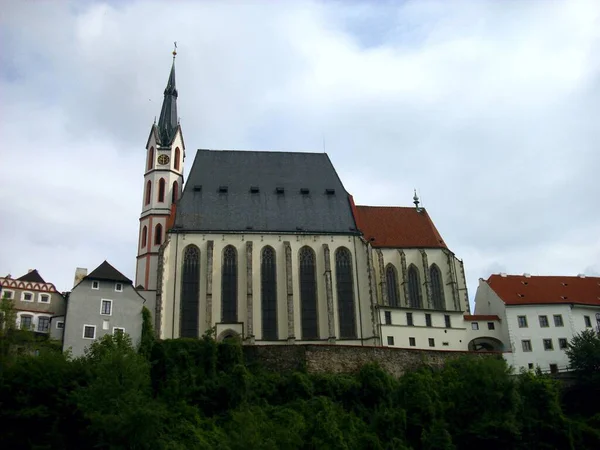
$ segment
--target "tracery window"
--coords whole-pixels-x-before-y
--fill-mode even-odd
[[[276,274],[276,256],[275,251],[271,246],[267,246],[262,250],[261,267],[261,291],[262,325],[262,337],[266,340],[278,340],[277,319],[277,297]]]
[[[445,310],[445,305],[443,288],[441,271],[435,263],[430,268],[430,276],[431,288],[432,300],[434,309]]]
[[[181,337],[189,337],[194,338],[198,337],[199,327],[199,303],[200,259],[200,252],[198,248],[192,244],[185,248],[183,259],[182,279],[181,302]]]
[[[386,268],[386,274],[385,272],[386,280],[386,285],[388,302],[390,306],[400,306],[398,288],[397,273],[395,268],[392,264],[388,264]]]
[[[229,323],[237,322],[237,251],[233,246],[229,245],[223,250],[222,277],[222,322]]]
[[[340,331],[340,339],[356,339],[356,319],[353,288],[352,261],[352,257],[350,251],[346,248],[342,247],[337,250],[335,255],[336,269],[336,282]]]
[[[302,339],[318,339],[317,298],[316,267],[316,259],[314,251],[309,247],[306,246],[301,248],[299,252],[300,272],[299,278],[300,282],[301,323]]]
[[[413,308],[422,308],[421,295],[420,282],[418,270],[412,263],[408,270],[408,279],[409,301],[409,306]]]

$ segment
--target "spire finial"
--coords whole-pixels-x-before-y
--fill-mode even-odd
[[[418,212],[420,210],[419,206],[420,200],[419,202],[419,198],[417,194],[417,193],[415,188],[414,193],[413,202],[415,205]]]
[[[174,45],[174,49],[172,53],[173,57],[174,61],[177,54],[177,43],[175,40]]]

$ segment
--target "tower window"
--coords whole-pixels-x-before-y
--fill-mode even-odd
[[[154,162],[154,148],[152,147],[151,146],[148,152],[147,170],[151,170],[153,168]]]
[[[162,241],[162,226],[160,223],[156,225],[155,229],[154,244],[157,245],[161,245]]]
[[[141,243],[141,247],[144,248],[146,247],[147,243],[147,228],[148,227],[144,226],[142,232]]]
[[[177,147],[175,151],[175,158],[174,165],[174,169],[178,171],[180,170],[180,149]]]
[[[178,199],[178,192],[179,188],[177,180],[173,182],[172,193],[172,203],[175,203]]]
[[[146,189],[145,202],[146,205],[150,204],[151,198],[151,182],[149,179],[146,185]]]
[[[161,178],[159,181],[158,198],[158,202],[164,202],[165,192],[165,182],[164,178]]]

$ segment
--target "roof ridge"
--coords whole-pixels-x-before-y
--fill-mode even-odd
[[[225,153],[223,152],[240,153],[242,152],[247,153],[278,153],[291,154],[314,155],[327,155],[327,153],[321,152],[317,152],[309,151],[311,152],[296,151],[274,150],[256,150],[246,149],[248,150],[240,149],[204,149],[198,148],[197,152],[203,151],[204,152],[218,152]]]

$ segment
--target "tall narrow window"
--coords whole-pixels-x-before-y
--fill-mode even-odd
[[[175,203],[178,199],[179,190],[179,186],[177,181],[175,181],[173,182],[172,191],[172,203]]]
[[[400,306],[398,291],[398,287],[396,269],[392,264],[388,264],[386,268],[386,284],[388,301],[390,306]]]
[[[146,185],[146,189],[145,202],[146,205],[150,204],[151,198],[151,182],[149,179]]]
[[[154,243],[156,245],[161,245],[162,241],[162,226],[159,222],[159,224],[157,224],[155,228]]]
[[[152,147],[151,146],[148,152],[147,170],[151,170],[153,168],[154,162],[154,148]]]
[[[446,310],[445,305],[443,288],[441,271],[435,263],[430,268],[431,292],[434,309],[441,310]]]
[[[356,319],[353,288],[352,259],[350,251],[342,247],[337,250],[335,255],[336,263],[336,282],[338,301],[338,307],[340,330],[340,339],[356,339]]]
[[[147,226],[144,226],[142,231],[141,244],[142,249],[146,247],[147,243]]]
[[[200,252],[198,248],[192,244],[185,248],[183,259],[182,279],[181,302],[181,329],[180,333],[181,337],[197,338],[199,330],[199,290],[200,268]]]
[[[316,269],[315,267],[316,259],[314,251],[309,247],[306,246],[301,248],[299,252],[300,272],[300,291],[301,317],[302,339],[318,339],[317,299]]]
[[[261,261],[261,285],[262,319],[262,336],[264,340],[278,340],[277,319],[277,300],[276,277],[276,267],[275,252],[272,247],[268,246],[263,249]]]
[[[419,278],[419,274],[417,269],[412,263],[408,270],[408,277],[409,299],[409,306],[412,308],[422,308],[421,295],[420,283]]]
[[[236,249],[230,245],[223,250],[222,275],[222,322],[229,323],[237,322],[237,254]]]
[[[180,149],[177,147],[175,151],[174,169],[177,171],[181,170],[180,169]]]
[[[161,178],[159,181],[158,198],[158,202],[164,202],[165,194],[165,182],[164,178]]]

